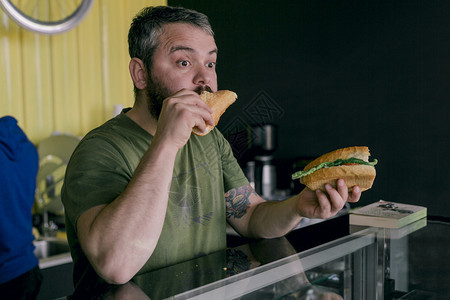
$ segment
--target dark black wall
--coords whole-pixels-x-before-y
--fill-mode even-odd
[[[215,31],[219,51],[218,72],[220,89],[231,89],[239,94],[238,102],[232,105],[222,119],[219,127],[226,135],[238,124],[243,125],[259,121],[276,123],[279,130],[279,146],[275,156],[283,160],[306,156],[315,156],[345,146],[368,145],[373,157],[379,160],[374,187],[362,195],[361,204],[381,199],[428,206],[429,214],[450,216],[450,164],[448,156],[450,143],[450,0],[420,1],[416,0],[400,1],[383,0],[379,1],[245,1],[169,0],[169,5],[178,5],[198,10],[208,15]]]

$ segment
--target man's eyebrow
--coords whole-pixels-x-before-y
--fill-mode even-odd
[[[194,49],[190,47],[184,46],[175,46],[171,47],[171,48],[169,52],[170,54],[175,52],[178,51],[183,51],[194,52]]]
[[[177,51],[183,51],[192,52],[196,52],[193,48],[186,46],[174,46],[170,49],[169,53],[171,54]],[[213,55],[211,54],[216,54],[218,51],[217,47],[210,51],[209,52],[208,54]]]

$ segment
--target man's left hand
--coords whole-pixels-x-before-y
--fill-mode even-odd
[[[354,186],[351,192],[348,192],[348,187],[343,179],[339,179],[337,182],[337,187],[335,190],[330,184],[325,185],[326,193],[325,193],[320,190],[313,191],[307,188],[306,188],[300,193],[297,205],[297,212],[303,217],[325,219],[329,218],[335,215],[344,207],[346,202],[355,202],[359,201],[361,194],[360,187]]]

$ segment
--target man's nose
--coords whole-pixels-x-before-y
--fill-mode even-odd
[[[197,70],[193,80],[195,85],[207,85],[211,82],[212,76],[211,71],[212,73],[212,71],[204,66],[202,66],[197,69]]]

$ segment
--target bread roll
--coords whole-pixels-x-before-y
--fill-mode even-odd
[[[341,178],[345,180],[345,181],[350,192],[356,184],[360,187],[362,192],[372,187],[376,174],[375,168],[371,165],[352,164],[350,165],[344,165],[322,168],[310,174],[300,178],[300,182],[312,190],[320,189],[320,190],[325,191],[325,184],[329,182],[335,189],[336,187],[337,180]],[[357,158],[367,162],[370,155],[368,147],[362,146],[356,146],[336,150],[323,155],[309,163],[303,170],[306,171],[317,166],[322,163],[329,162],[333,162],[339,159]]]
[[[325,191],[325,184],[328,183],[335,188],[337,187],[337,180],[341,178],[345,180],[345,181],[350,192],[355,185],[358,185],[362,191],[368,190],[372,187],[376,174],[375,168],[373,166],[361,165],[342,165],[344,166],[339,166],[321,169],[311,174],[301,178],[300,182],[312,190],[321,189],[319,190]]]
[[[236,101],[237,94],[231,91],[227,90],[221,90],[214,93],[208,92],[209,91],[204,91],[200,94],[200,98],[212,109],[212,116],[215,126],[207,125],[205,132],[200,131],[199,127],[194,127],[192,131],[195,135],[203,136],[209,133],[218,123],[221,116],[230,105]]]

